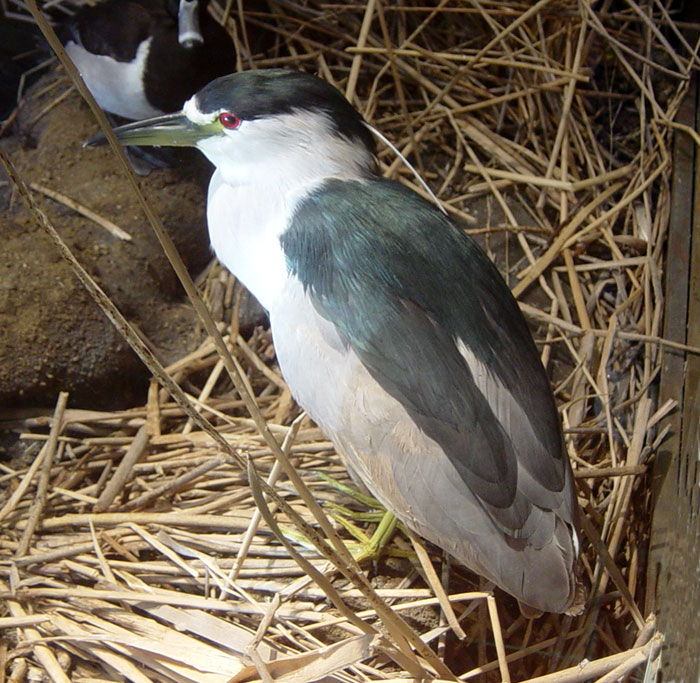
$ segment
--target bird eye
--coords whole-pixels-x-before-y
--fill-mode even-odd
[[[220,114],[219,119],[224,128],[232,130],[237,128],[241,125],[241,120],[231,112],[224,112]]]

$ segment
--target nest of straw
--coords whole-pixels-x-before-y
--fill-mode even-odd
[[[653,394],[666,342],[659,338],[664,296],[661,279],[669,212],[670,144],[674,116],[698,59],[662,0],[592,3],[573,0],[443,2],[433,8],[418,4],[279,2],[266,12],[248,11],[248,26],[264,26],[278,34],[276,54],[246,55],[247,32],[232,6],[210,5],[238,43],[241,68],[281,66],[316,72],[336,85],[415,164],[448,211],[481,239],[508,279],[529,321],[554,385],[583,511],[582,579],[587,591],[586,611],[578,617],[550,615],[526,621],[512,600],[399,530],[380,563],[360,571],[337,538],[351,536],[335,514],[339,503],[369,514],[373,503],[351,498],[317,473],[348,480],[331,442],[297,409],[276,364],[269,333],[260,328],[246,341],[237,333],[238,287],[230,274],[214,263],[198,282],[202,296],[216,312],[222,342],[208,336],[194,352],[154,376],[145,406],[111,413],[67,409],[62,394],[53,415],[25,422],[22,438],[32,459],[28,467],[2,465],[0,503],[0,627],[5,629],[0,655],[14,680],[91,681],[363,681],[413,678],[554,681],[615,680],[645,663],[658,664],[661,637],[643,608],[649,505],[644,479],[665,431],[663,418],[674,406],[656,404]],[[385,172],[424,193],[389,150],[379,152]],[[367,535],[376,523],[370,514],[353,523]]]

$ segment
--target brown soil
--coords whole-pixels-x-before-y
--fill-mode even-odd
[[[191,349],[199,330],[192,309],[183,303],[180,287],[113,154],[108,148],[84,148],[82,144],[99,130],[87,106],[75,91],[44,115],[40,112],[68,87],[62,82],[45,94],[40,92],[59,77],[54,73],[43,78],[29,94],[20,111],[13,135],[0,143],[26,182],[33,182],[66,195],[120,226],[132,236],[132,241],[124,241],[65,206],[36,193],[34,197],[79,260],[105,290],[126,317],[138,326],[167,363]],[[36,225],[19,199],[13,197],[9,184],[0,185],[1,222],[0,267],[0,406],[7,408],[53,404],[58,390],[70,390],[72,406],[112,408],[143,400],[147,371],[94,303],[40,227]],[[197,153],[186,149],[173,168],[157,169],[138,181],[172,237],[192,274],[200,271],[211,258],[205,224],[205,190],[212,167]]]

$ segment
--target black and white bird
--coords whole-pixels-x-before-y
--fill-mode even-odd
[[[236,54],[233,42],[226,32],[200,5],[200,0],[107,0],[94,6],[83,8],[61,31],[65,48],[100,107],[112,114],[134,120],[157,116],[179,110],[189,97],[213,79],[235,70]]]
[[[211,242],[220,260],[253,292],[269,313],[278,363],[297,401],[332,439],[348,466],[403,523],[537,611],[576,611],[577,507],[573,479],[549,382],[522,314],[500,274],[478,245],[435,207],[409,189],[376,175],[373,139],[362,117],[335,88],[315,77],[294,71],[260,70],[226,76],[213,81],[185,103],[181,113],[121,127],[115,131],[123,144],[194,145],[217,167],[209,187],[207,212]]]

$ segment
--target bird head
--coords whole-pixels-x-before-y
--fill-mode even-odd
[[[374,146],[373,139],[361,116],[336,88],[314,76],[300,72],[274,69],[243,72],[222,77],[211,82],[186,102],[181,112],[118,127],[114,132],[123,145],[194,146],[204,153],[231,185],[263,184],[268,185],[303,184],[328,177],[361,178],[374,172]]]

